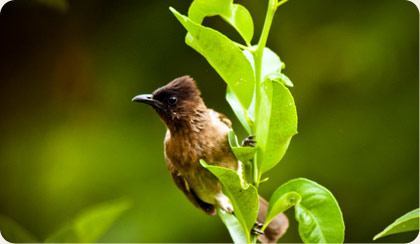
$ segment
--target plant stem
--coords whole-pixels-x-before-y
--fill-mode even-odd
[[[288,1],[289,0],[281,0],[279,3],[278,1],[277,8]]]
[[[251,236],[251,243],[257,243],[257,236],[253,234]]]
[[[256,80],[260,82],[262,82],[261,77],[262,64],[263,52],[267,42],[268,36],[270,30],[274,15],[278,5],[279,4],[287,1],[282,1],[279,3],[275,0],[269,0],[265,19],[262,31],[257,47],[256,52],[255,50],[254,55],[256,74]]]
[[[232,41],[235,45],[242,49],[247,50],[252,50],[252,47],[248,46],[250,45],[246,46],[245,45]]]
[[[255,118],[258,118],[258,114],[260,109],[260,105],[261,89],[264,89],[263,85],[262,74],[262,64],[264,49],[266,45],[273,18],[276,11],[277,7],[288,0],[283,0],[279,2],[276,0],[268,0],[268,5],[264,23],[260,38],[258,42],[257,47],[253,53],[254,60],[255,64],[255,80],[256,78],[255,89],[256,93],[255,94]],[[262,155],[258,148],[255,157],[253,161],[253,184],[258,188],[260,178],[259,165],[261,164],[259,155]]]

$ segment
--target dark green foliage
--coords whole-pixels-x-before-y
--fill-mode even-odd
[[[383,231],[379,233],[373,238],[374,240],[390,235],[404,232],[413,231],[417,231],[417,233],[419,229],[420,213],[419,209],[416,209],[409,212],[395,220],[393,223],[386,227]]]
[[[230,215],[220,210],[219,215],[227,227],[234,242],[254,242],[255,238],[251,234],[251,229],[256,220],[258,211],[258,187],[262,174],[273,168],[283,157],[289,145],[291,139],[297,132],[297,114],[294,100],[287,86],[294,86],[290,79],[281,72],[285,65],[275,53],[265,46],[273,17],[276,9],[286,1],[269,0],[267,14],[261,36],[257,45],[252,46],[251,42],[254,28],[252,19],[247,9],[239,4],[234,4],[232,0],[219,0],[215,1],[196,0],[191,3],[187,17],[170,7],[171,11],[188,32],[185,39],[186,43],[206,58],[210,65],[214,68],[227,84],[226,98],[243,126],[248,133],[255,135],[257,143],[256,148],[240,146],[236,136],[232,130],[229,134],[229,143],[235,155],[244,165],[245,171],[243,176],[230,169],[209,165],[202,161],[202,165],[218,177],[222,184],[224,193],[230,198],[234,208],[235,215]],[[300,235],[303,241],[315,243],[328,242],[344,242],[344,223],[340,209],[333,195],[325,188],[311,181],[304,179],[295,179],[278,188],[271,199],[267,222],[265,226],[278,214],[283,212],[291,206],[295,206]],[[220,32],[202,25],[203,19],[208,16],[220,16],[237,31],[244,40],[245,44],[236,43]]]
[[[59,229],[50,235],[44,242],[49,243],[59,243],[63,242],[68,243],[78,243],[76,242],[88,243],[97,242],[109,229],[114,222],[130,207],[131,203],[126,198],[118,200],[102,203],[85,210],[80,213],[73,219],[66,223]],[[2,231],[2,235],[8,240],[15,242],[23,242],[27,243],[40,242],[34,236],[14,221],[4,216],[0,216],[0,230]]]

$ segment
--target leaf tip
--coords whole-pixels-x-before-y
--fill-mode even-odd
[[[207,162],[206,162],[202,159],[199,160],[202,167],[207,168],[208,165]]]
[[[170,6],[169,9],[169,10],[176,18],[180,20],[179,18],[182,16],[176,9]]]

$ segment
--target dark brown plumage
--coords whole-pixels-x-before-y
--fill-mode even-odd
[[[133,101],[145,103],[153,107],[168,128],[164,142],[166,164],[175,183],[195,206],[213,216],[217,207],[232,214],[233,208],[229,199],[223,194],[221,185],[217,178],[199,164],[199,160],[203,159],[210,164],[229,168],[237,171],[242,175],[242,167],[231,151],[228,142],[227,134],[231,128],[231,122],[227,117],[211,109],[207,108],[201,97],[200,92],[192,78],[188,76],[183,76],[158,89],[149,95],[141,95],[134,97]],[[286,216],[282,214],[274,219],[259,238],[263,242],[275,242],[281,237],[288,227],[288,221]],[[258,218],[258,222],[264,222],[268,203],[260,197],[260,210]]]

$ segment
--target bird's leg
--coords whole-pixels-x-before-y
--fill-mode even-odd
[[[255,147],[256,145],[256,143],[255,136],[251,135],[247,137],[242,141],[241,146],[246,147]],[[263,224],[257,221],[256,221],[254,225],[251,230],[251,234],[255,235],[256,236],[263,235],[264,233],[261,229],[263,226]]]
[[[247,146],[248,147],[255,147],[256,145],[255,137],[252,135],[251,135],[247,137],[242,141],[241,145],[245,147]]]
[[[264,233],[261,229],[263,226],[263,224],[257,221],[256,222],[251,230],[251,233],[258,236],[259,235],[265,234]]]

